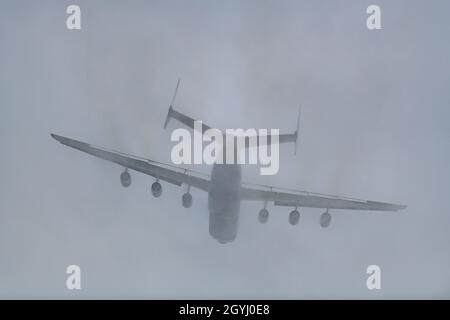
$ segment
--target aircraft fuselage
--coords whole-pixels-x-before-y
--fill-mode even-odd
[[[236,237],[237,233],[240,209],[241,166],[238,164],[214,164],[212,169],[211,180],[211,185],[208,196],[209,222],[209,231],[212,237],[221,243],[225,243],[233,241]]]

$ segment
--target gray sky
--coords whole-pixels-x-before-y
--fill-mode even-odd
[[[369,298],[450,298],[450,279],[449,120],[450,44],[447,40],[449,1],[191,1],[0,1],[0,148],[0,298]],[[177,104],[179,109],[218,128],[279,128],[285,131],[294,131],[297,106],[303,104],[299,152],[294,157],[292,146],[281,146],[281,168],[277,176],[262,177],[256,167],[244,168],[245,181],[406,204],[410,207],[398,214],[369,214],[362,212],[335,211],[331,227],[323,231],[317,223],[322,210],[302,209],[301,223],[294,228],[287,223],[289,208],[269,206],[271,216],[267,225],[257,223],[257,213],[263,204],[242,203],[238,240],[227,245],[219,245],[208,233],[207,195],[193,189],[194,205],[189,211],[181,208],[182,189],[165,184],[162,198],[153,199],[150,192],[151,177],[133,173],[133,186],[124,190],[118,181],[122,168],[60,145],[49,136],[50,132],[170,163],[170,130],[161,129],[177,78],[182,78]],[[77,263],[82,269],[82,291],[75,292],[65,289],[66,266]],[[65,26],[67,5],[77,3],[82,8],[82,31],[68,31]],[[381,6],[383,31],[369,31],[366,27],[366,7],[373,2]],[[366,266],[376,264],[382,268],[382,291],[369,291],[366,287]],[[205,173],[211,168],[199,167]]]

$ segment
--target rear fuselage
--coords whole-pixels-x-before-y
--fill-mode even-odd
[[[212,237],[221,243],[225,243],[233,241],[236,237],[237,233],[240,209],[241,166],[238,164],[214,164],[211,176],[211,185],[208,198],[209,220],[209,231]]]

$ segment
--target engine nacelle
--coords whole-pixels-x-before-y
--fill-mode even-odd
[[[299,221],[300,217],[300,215],[299,211],[295,209],[296,210],[291,211],[289,215],[289,219],[288,219],[290,224],[293,225],[297,225]]]
[[[269,211],[265,208],[264,208],[260,210],[258,214],[258,218],[259,222],[263,224],[267,223],[269,216]]]
[[[120,176],[121,185],[124,187],[129,187],[131,184],[131,176],[127,170],[123,171]]]
[[[152,194],[154,197],[158,197],[161,196],[162,192],[162,187],[160,183],[158,182],[154,182],[151,187]]]
[[[328,211],[324,213],[323,213],[320,218],[320,224],[322,228],[325,228],[329,226],[330,224],[332,219],[331,215]]]
[[[192,195],[188,192],[186,193],[184,193],[182,197],[182,204],[184,208],[189,208],[191,207],[193,202]]]

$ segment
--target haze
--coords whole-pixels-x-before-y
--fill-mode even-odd
[[[449,1],[374,1],[382,8],[382,30],[370,31],[366,29],[366,9],[373,1],[130,1],[0,1],[0,149],[0,298],[450,298],[450,287],[449,112],[450,49],[448,15]],[[132,172],[133,183],[129,189],[122,188],[118,179],[122,168],[60,145],[49,137],[51,132],[170,164],[172,123],[167,131],[162,126],[177,78],[182,77],[176,108],[216,128],[280,128],[281,133],[295,130],[297,106],[303,106],[299,148],[295,157],[291,145],[280,147],[280,172],[274,176],[260,176],[258,166],[244,168],[243,177],[246,181],[409,205],[407,209],[395,214],[335,211],[330,229],[319,227],[320,210],[304,209],[298,227],[289,226],[287,219],[290,208],[269,206],[269,223],[261,226],[256,217],[263,204],[242,202],[238,239],[225,247],[212,239],[208,232],[207,194],[193,189],[194,205],[187,211],[180,206],[183,189],[163,183],[163,195],[155,200],[149,191],[153,178]],[[82,291],[68,291],[65,286],[67,265],[78,264],[82,271]],[[82,30],[66,30],[66,6],[77,3],[82,9]],[[382,290],[368,291],[366,268],[373,263],[382,269]],[[196,170],[209,173],[208,166],[192,166]]]

